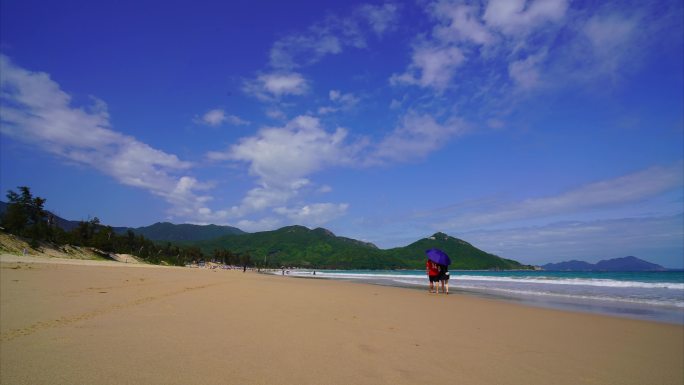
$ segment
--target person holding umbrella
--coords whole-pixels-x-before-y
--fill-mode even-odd
[[[428,260],[428,267],[431,262],[437,265],[437,277],[434,278],[429,275],[431,292],[434,283],[437,283],[436,292],[439,293],[439,285],[441,284],[443,293],[448,294],[448,283],[449,277],[448,266],[452,262],[446,253],[439,249],[431,249],[426,251],[426,253]],[[430,274],[429,266],[428,268],[428,274]]]

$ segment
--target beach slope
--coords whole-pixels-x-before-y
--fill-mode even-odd
[[[116,264],[58,264],[33,258],[29,264],[18,257],[2,256],[0,262],[0,384],[110,384],[133,383],[160,384],[404,384],[449,383],[484,384],[684,384],[684,330],[683,326],[527,307],[516,304],[461,295],[435,296],[419,290],[310,279],[301,279],[231,271]]]

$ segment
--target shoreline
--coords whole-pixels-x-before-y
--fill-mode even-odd
[[[421,291],[324,279],[285,279],[281,276],[239,271],[127,265],[122,263],[73,264],[12,261],[0,256],[0,383],[31,383],[266,384],[417,384],[431,382],[482,384],[583,384],[606,383],[637,384],[681,384],[684,379],[684,327],[669,324],[541,308],[456,293],[448,296],[427,295]]]
[[[450,295],[465,295],[542,309],[549,309],[586,314],[591,314],[675,325],[684,326],[684,309],[676,308],[647,306],[636,303],[624,303],[618,300],[612,301],[607,300],[601,301],[586,299],[580,301],[551,296],[518,296],[508,293],[499,293],[494,290],[485,290],[468,287],[458,287],[453,282],[459,277],[455,275],[450,285]],[[25,256],[5,253],[0,255],[0,262],[41,263],[99,266],[155,268],[178,268],[185,269],[189,267],[159,265],[140,263],[126,263],[108,260],[94,260],[56,257],[45,255],[31,255]],[[375,280],[347,278],[333,278],[326,276],[316,276],[299,273],[312,271],[308,269],[289,269],[296,274],[287,274],[283,277],[293,278],[340,281],[379,286],[403,288],[419,291],[426,291],[428,283],[423,286],[413,284],[390,282],[380,279]],[[281,276],[280,269],[249,269],[250,272],[257,272],[264,275]],[[454,272],[473,272],[469,270],[454,270]]]
[[[622,318],[642,320],[684,326],[684,308],[673,306],[648,304],[635,301],[627,301],[616,299],[581,298],[574,296],[548,293],[538,294],[529,292],[519,293],[493,288],[472,287],[459,282],[459,275],[453,275],[450,284],[450,293],[466,295],[518,304],[537,308],[552,309],[589,314],[596,314]],[[424,284],[401,282],[401,275],[392,278],[382,277],[372,278],[374,277],[355,278],[350,276],[344,277],[338,277],[322,275],[314,276],[307,274],[310,270],[300,270],[285,276],[292,278],[317,279],[342,281],[383,286],[407,288],[422,291],[427,291],[428,283],[426,278]],[[267,274],[281,275],[277,270]],[[345,273],[341,269],[338,273]]]

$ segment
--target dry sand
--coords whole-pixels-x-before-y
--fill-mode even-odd
[[[301,279],[228,271],[163,267],[144,268],[119,263],[61,264],[3,256],[0,261],[0,384],[456,384],[684,384],[684,326],[528,307],[505,302],[460,295],[438,296],[417,290],[322,280]]]

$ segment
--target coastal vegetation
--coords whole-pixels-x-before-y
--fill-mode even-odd
[[[82,221],[68,231],[57,225],[57,221],[54,215],[43,208],[46,199],[33,196],[29,187],[21,186],[18,192],[10,190],[7,194],[8,203],[0,220],[0,224],[6,232],[29,240],[31,248],[40,249],[43,244],[51,246],[60,246],[67,245],[92,248],[99,253],[106,256],[110,253],[134,255],[147,263],[158,264],[183,265],[190,261],[202,259],[204,254],[197,247],[189,246],[182,246],[168,242],[154,242],[130,230],[122,234],[117,234],[112,227],[102,225],[97,217],[86,221]]]
[[[92,248],[103,253],[131,254],[148,263],[178,265],[184,265],[194,261],[207,260],[230,265],[244,265],[268,268],[278,268],[282,266],[323,269],[424,269],[426,249],[437,248],[444,250],[452,259],[451,269],[476,270],[495,270],[532,269],[532,267],[485,252],[465,241],[440,232],[403,247],[380,249],[374,244],[339,236],[323,228],[310,229],[303,226],[288,226],[277,230],[252,233],[246,233],[237,228],[226,226],[159,223],[141,228],[115,228],[101,224],[97,217],[87,221],[73,222],[57,217],[43,208],[46,199],[33,196],[27,186],[18,187],[19,192],[11,191],[7,193],[8,202],[0,221],[6,232],[30,239],[32,247],[40,247],[41,242]]]

